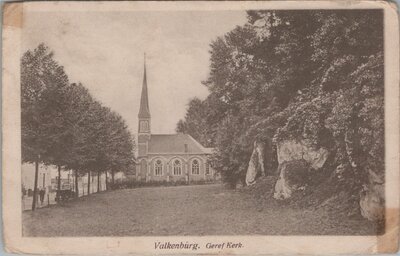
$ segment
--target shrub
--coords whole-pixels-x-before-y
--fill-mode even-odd
[[[184,179],[179,179],[181,180],[171,181],[156,181],[152,180],[147,182],[143,181],[131,180],[124,180],[113,183],[115,184],[110,184],[109,186],[112,190],[119,189],[130,189],[142,187],[153,187],[168,186],[172,186],[193,185],[202,185],[207,184],[212,182],[207,182],[204,180],[194,180],[189,183]]]

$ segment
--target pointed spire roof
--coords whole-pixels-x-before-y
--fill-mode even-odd
[[[147,80],[146,73],[146,54],[144,54],[144,72],[142,88],[140,104],[140,107],[138,117],[141,118],[150,118],[150,114],[148,98]]]

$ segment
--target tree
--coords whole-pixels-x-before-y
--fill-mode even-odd
[[[68,84],[68,79],[62,67],[53,58],[53,54],[44,44],[40,44],[34,51],[28,51],[22,56],[21,63],[21,111],[22,155],[22,162],[35,163],[35,177],[32,210],[35,210],[37,197],[37,181],[40,162],[41,163],[49,164],[55,159],[58,152],[54,152],[55,145],[60,139],[60,128],[62,124],[62,115],[58,103],[62,97],[64,91]]]
[[[383,146],[383,34],[383,11],[371,10],[353,11],[331,10],[316,11],[312,10],[297,11],[277,10],[274,11],[248,11],[248,23],[232,30],[211,43],[209,76],[203,83],[209,90],[210,94],[205,101],[194,100],[190,102],[185,119],[179,122],[177,130],[189,133],[203,143],[209,141],[216,150],[214,157],[215,167],[220,171],[227,182],[234,184],[243,176],[254,140],[260,140],[270,147],[265,150],[273,153],[275,144],[288,139],[309,139],[316,147],[323,146],[335,154],[333,165],[345,164],[352,175],[350,180],[359,184],[365,183],[366,170],[383,170]]]
[[[208,132],[209,128],[207,124],[207,119],[208,113],[207,102],[203,101],[198,98],[194,98],[189,101],[187,112],[184,120],[180,120],[177,125],[176,131],[178,132],[191,134],[191,136],[205,146],[209,146],[211,144],[207,137]]]
[[[90,192],[90,179],[91,171],[96,171],[98,181],[97,186],[99,192],[100,189],[100,179],[101,173],[111,170],[113,176],[114,170],[120,170],[126,172],[131,168],[134,161],[134,153],[135,143],[133,137],[129,131],[127,125],[121,116],[112,111],[108,108],[101,105],[99,102],[93,101],[90,106],[86,122],[85,123],[89,124],[88,129],[84,128],[81,132],[84,136],[84,144],[85,144],[83,157],[80,168],[87,171],[89,176],[88,189]]]
[[[80,83],[69,84],[68,78],[63,69],[53,58],[53,54],[45,45],[41,44],[33,51],[26,51],[21,60],[21,68],[22,148],[22,156],[23,162],[35,163],[35,173],[34,196],[32,209],[34,210],[36,205],[37,183],[38,173],[40,163],[57,165],[60,178],[62,168],[73,170],[75,175],[76,196],[79,196],[78,183],[78,176],[88,173],[88,191],[90,191],[90,180],[91,172],[97,172],[98,178],[98,191],[100,186],[100,174],[109,170],[129,171],[134,162],[134,151],[135,145],[133,137],[130,133],[124,120],[117,114],[94,99],[86,88]],[[58,178],[58,192],[61,187],[61,179]]]
[[[114,127],[114,131],[111,143],[109,152],[110,164],[109,168],[111,171],[112,179],[112,183],[114,186],[114,179],[115,169],[126,173],[134,166],[134,157],[135,143],[134,139],[132,135],[129,131],[128,127],[122,117],[114,113],[111,117],[113,118],[112,122]]]
[[[368,181],[368,170],[374,170],[382,175],[384,168],[383,161],[384,157],[383,150],[384,145],[383,132],[384,127],[383,102],[383,57],[382,11],[361,11],[348,12],[317,12],[315,17],[320,25],[317,31],[310,36],[312,41],[313,51],[309,59],[319,65],[314,65],[313,78],[312,83],[293,99],[289,107],[287,123],[277,132],[277,139],[289,136],[297,138],[308,138],[318,146],[329,148],[331,152],[335,152],[335,165],[341,165],[345,167],[347,180],[353,187],[358,189]],[[381,153],[377,154],[376,148],[380,148]],[[371,144],[370,138],[375,138]]]
[[[67,100],[69,104],[67,105],[64,116],[65,120],[65,136],[68,138],[65,142],[64,146],[68,149],[63,156],[65,160],[66,168],[69,169],[74,170],[75,180],[75,188],[76,197],[79,197],[79,188],[77,184],[79,176],[84,175],[87,171],[87,164],[90,159],[88,153],[90,149],[90,144],[87,139],[91,130],[91,126],[90,119],[91,115],[90,110],[94,100],[87,89],[80,83],[73,83],[69,88],[67,95]],[[88,186],[90,187],[90,180]]]
[[[122,117],[116,113],[106,108],[104,110],[103,135],[100,137],[104,138],[101,143],[104,143],[103,152],[99,152],[103,161],[103,163],[98,174],[103,171],[106,175],[106,181],[107,179],[107,171],[111,171],[112,176],[112,180],[114,180],[114,174],[115,170],[126,172],[133,166],[134,162],[134,155],[135,143],[133,137],[129,131],[128,127]]]

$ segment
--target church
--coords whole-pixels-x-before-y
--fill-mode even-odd
[[[215,178],[215,172],[211,167],[208,158],[212,153],[213,148],[205,148],[190,135],[181,133],[175,134],[151,134],[151,117],[150,113],[146,72],[146,63],[144,63],[144,72],[139,112],[138,115],[138,151],[136,171],[136,179],[144,182],[155,181],[184,181],[189,183],[192,181],[213,181]]]

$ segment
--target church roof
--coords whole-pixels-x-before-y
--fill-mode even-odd
[[[147,81],[146,72],[146,63],[144,60],[144,72],[142,88],[140,104],[140,107],[138,117],[141,118],[150,118],[149,102],[148,97]]]
[[[211,154],[213,149],[203,147],[202,145],[189,135],[179,133],[181,134],[151,134],[148,146],[148,154],[161,153],[170,153],[174,154],[178,153],[183,154],[183,153],[198,154]]]

